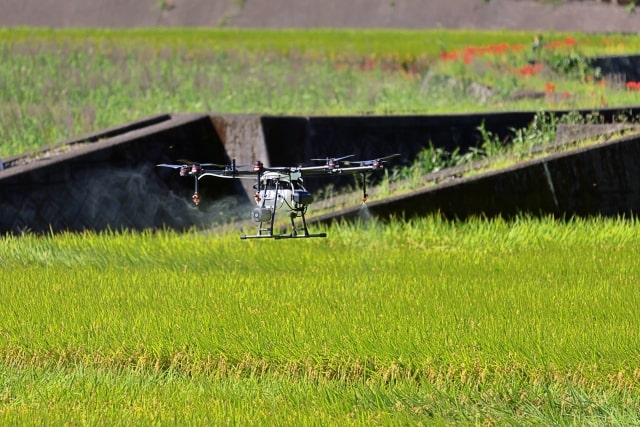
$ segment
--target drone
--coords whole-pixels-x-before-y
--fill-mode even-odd
[[[360,175],[362,179],[362,203],[367,202],[366,177],[371,173],[383,169],[386,162],[400,154],[394,154],[388,156],[371,160],[359,161],[347,160],[355,155],[350,155],[336,158],[310,159],[315,162],[322,162],[322,165],[272,167],[266,166],[260,161],[256,161],[250,169],[241,169],[246,166],[238,167],[234,158],[229,165],[210,163],[199,163],[184,161],[180,164],[160,164],[156,166],[177,169],[181,177],[194,177],[195,187],[192,200],[197,207],[201,201],[198,191],[200,179],[208,176],[231,179],[252,179],[257,180],[253,187],[256,191],[254,197],[256,205],[251,212],[251,218],[259,225],[256,235],[242,235],[240,239],[252,239],[269,238],[276,239],[326,237],[326,233],[310,233],[305,216],[309,205],[313,202],[313,197],[303,184],[304,178],[308,176],[325,176]],[[275,220],[277,212],[284,212],[290,219],[292,230],[288,233],[274,233]]]

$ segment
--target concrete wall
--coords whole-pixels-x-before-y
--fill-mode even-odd
[[[21,158],[5,159],[6,168],[0,172],[0,232],[20,232],[26,230],[37,232],[68,230],[133,228],[138,229],[166,225],[177,228],[206,224],[210,207],[205,205],[202,210],[193,209],[188,202],[192,190],[192,181],[180,179],[173,170],[156,168],[155,164],[171,161],[177,158],[206,159],[213,161],[225,161],[225,153],[208,115],[182,115],[151,122],[150,126],[140,128],[136,123],[112,129],[108,138],[95,140],[99,134],[76,140]],[[237,190],[232,182],[219,183],[214,191],[203,188],[205,199],[208,194],[236,194]]]
[[[525,163],[512,167],[461,179],[451,179],[415,192],[367,203],[369,214],[383,220],[393,217],[411,218],[437,213],[451,219],[462,219],[472,216],[499,216],[507,218],[521,214],[542,215],[551,215],[562,218],[573,216],[609,216],[637,214],[640,210],[640,136],[634,135],[591,147],[576,149]],[[356,219],[360,216],[359,205],[348,209],[317,217],[309,222],[327,222]]]
[[[308,164],[310,158],[338,157],[353,154],[355,159],[370,159],[400,152],[401,157],[394,159],[394,165],[410,165],[421,150],[430,145],[452,152],[457,148],[462,154],[482,143],[482,135],[478,129],[481,125],[489,132],[503,140],[513,136],[513,129],[527,128],[537,113],[535,111],[410,116],[269,117],[262,117],[262,130],[270,165],[289,165]],[[603,123],[614,122],[623,114],[629,117],[640,115],[640,107],[629,107],[622,109],[610,108],[597,111]],[[310,190],[321,188],[329,184],[339,187],[353,185],[353,177],[310,178],[306,183]],[[549,110],[559,117],[570,112],[566,110]],[[577,110],[584,116],[592,114],[594,110]]]
[[[170,227],[180,229],[193,226],[208,227],[214,222],[248,217],[252,182],[207,178],[200,181],[201,207],[192,206],[193,178],[179,177],[177,170],[155,167],[159,163],[174,163],[180,159],[227,164],[234,157],[239,165],[251,165],[256,159],[273,166],[307,164],[310,158],[336,157],[353,153],[357,159],[375,158],[394,153],[402,154],[397,163],[410,164],[421,149],[431,144],[451,150],[458,148],[463,152],[480,142],[479,125],[504,138],[512,129],[528,126],[536,112],[517,112],[422,116],[290,117],[274,117],[250,115],[166,114],[130,123],[3,161],[5,169],[0,171],[0,232],[67,230]],[[612,214],[637,211],[640,174],[635,163],[639,154],[636,140],[621,142],[551,158],[545,161],[470,179],[458,180],[390,200],[370,203],[371,209],[381,216],[400,215],[413,216],[439,210],[449,216],[512,214],[522,211],[563,214]],[[308,179],[306,183],[312,192],[327,184],[352,185],[353,177]],[[603,121],[609,122],[621,114],[637,116],[640,108],[599,110]],[[350,217],[348,210],[340,215]]]
[[[589,59],[589,66],[600,69],[602,75],[621,79],[623,83],[630,81],[636,82],[640,81],[640,55],[613,55],[607,56],[594,57]]]

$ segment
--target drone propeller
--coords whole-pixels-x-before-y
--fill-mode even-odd
[[[179,159],[180,164],[158,164],[157,167],[166,167],[180,170],[180,176],[196,176],[198,179],[204,175],[210,175],[228,177],[235,177],[238,172],[244,172],[237,169],[248,165],[236,166],[234,159],[231,164],[203,163],[194,162],[189,160]],[[206,169],[212,167],[217,169]]]
[[[328,157],[324,158],[313,158],[309,160],[316,161],[324,161],[327,163],[332,162],[330,161],[337,162],[341,161],[343,160],[354,156],[354,154],[350,154],[352,155],[348,155],[336,158],[332,158]]]
[[[339,162],[343,160],[355,156],[352,154],[336,158],[332,158],[328,157],[324,158],[314,158],[310,160],[315,161],[321,161],[325,162],[325,167],[332,169],[338,168],[340,167],[340,163]]]
[[[228,166],[228,165],[223,164],[211,163],[203,163],[195,162],[185,159],[178,159],[177,161],[187,165],[190,166],[195,164],[200,166],[203,167],[209,167],[224,168]]]
[[[155,166],[160,167],[166,167],[176,169],[184,167],[189,165],[179,164],[158,164]]]
[[[381,167],[383,163],[385,163],[390,159],[401,155],[397,153],[391,155],[379,158],[369,160],[359,161],[355,161],[352,163],[356,163],[362,166],[371,166],[375,168],[377,168]]]

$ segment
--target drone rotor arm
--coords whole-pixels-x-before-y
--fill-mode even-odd
[[[343,174],[347,175],[360,174],[360,173],[364,174],[381,168],[382,167],[377,167],[371,166],[367,165],[369,166],[360,166],[346,167],[338,169],[334,172],[337,174]]]
[[[185,165],[179,164],[158,164],[155,166],[160,167],[166,167],[174,169],[178,169],[184,166]]]
[[[300,172],[301,174],[305,176],[318,175],[328,175],[332,174],[332,169],[325,166],[311,166],[307,167],[300,167],[295,170],[296,172]]]
[[[255,172],[249,171],[207,171],[199,176],[198,179],[206,176],[210,176],[218,178],[235,179],[255,179]]]

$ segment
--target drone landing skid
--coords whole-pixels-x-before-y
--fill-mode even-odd
[[[303,234],[286,233],[284,234],[266,234],[246,235],[242,235],[240,238],[244,240],[249,239],[269,239],[269,238],[277,240],[282,239],[300,239],[307,238],[326,237],[327,235],[326,233],[322,233],[310,234],[311,233]]]
[[[291,232],[287,233],[283,232],[274,235],[275,221],[275,210],[255,209],[252,213],[253,218],[261,219],[263,214],[266,220],[262,221],[258,220],[259,224],[257,235],[242,235],[241,240],[252,239],[295,239],[321,237],[326,237],[327,233],[310,233],[307,224],[305,216],[307,205],[297,205],[290,214],[290,227]],[[300,218],[300,221],[296,224],[296,218]],[[277,193],[274,198],[277,198]],[[281,231],[285,231],[283,228]]]

